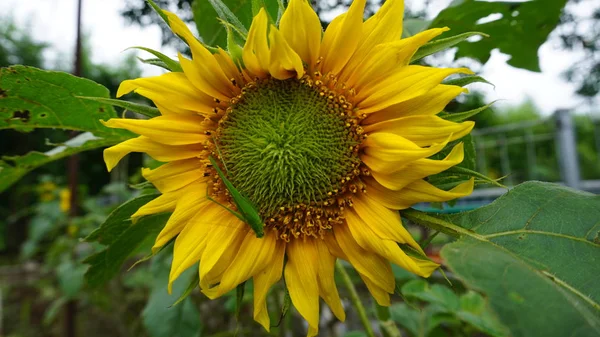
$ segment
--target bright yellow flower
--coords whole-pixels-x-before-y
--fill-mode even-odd
[[[139,209],[132,217],[164,212],[174,212],[155,242],[155,250],[176,237],[169,285],[186,269],[199,262],[200,288],[210,299],[221,296],[252,277],[254,284],[254,318],[268,330],[270,325],[265,299],[269,288],[283,276],[294,306],[309,323],[309,336],[318,333],[320,296],[341,321],[345,316],[334,280],[334,263],[338,257],[352,264],[378,303],[388,306],[395,286],[390,262],[421,276],[428,277],[438,265],[406,254],[397,244],[405,244],[423,252],[403,226],[398,211],[422,201],[446,201],[472,193],[473,180],[445,192],[423,180],[463,161],[463,144],[456,145],[443,160],[427,159],[471,131],[473,122],[453,123],[436,116],[449,101],[466,90],[460,87],[440,84],[450,74],[471,72],[467,69],[440,69],[408,64],[416,49],[448,29],[432,29],[402,40],[403,1],[387,0],[376,15],[363,22],[365,0],[354,0],[348,12],[334,19],[323,34],[317,15],[306,0],[291,0],[277,27],[270,23],[264,9],[254,18],[243,49],[241,69],[221,48],[215,55],[204,47],[177,16],[165,11],[172,30],[191,47],[192,61],[179,54],[182,70],[155,77],[123,81],[117,96],[133,91],[154,101],[162,115],[148,120],[110,119],[106,126],[131,130],[140,136],[104,150],[105,159],[109,171],[129,152],[144,152],[165,164],[155,170],[143,169],[142,173],[163,194]],[[207,158],[211,156],[224,161],[231,183],[257,205],[265,224],[265,236],[257,239],[250,227],[205,195],[233,208],[230,196]]]

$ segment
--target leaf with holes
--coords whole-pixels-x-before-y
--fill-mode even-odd
[[[567,0],[506,1],[490,2],[471,0],[455,0],[451,5],[440,13],[433,21],[429,27],[451,27],[451,35],[455,35],[472,31],[479,31],[487,34],[491,37],[474,42],[464,42],[458,45],[458,51],[455,57],[472,57],[485,64],[490,57],[492,50],[498,48],[501,52],[512,56],[508,62],[512,66],[539,72],[538,49],[547,39],[549,34],[558,24],[562,8],[566,5]]]
[[[579,337],[600,335],[600,288],[597,281],[600,274],[600,244],[596,239],[600,230],[600,197],[549,183],[529,182],[518,186],[492,204],[470,212],[436,217],[429,214],[412,210],[404,211],[403,216],[416,223],[459,237],[459,240],[443,247],[441,254],[448,267],[470,287],[487,294],[493,309],[515,337],[539,336],[552,337],[574,336]]]
[[[100,123],[100,119],[106,120],[117,116],[114,109],[105,103],[82,99],[76,96],[91,96],[105,98],[109,97],[108,89],[92,81],[61,72],[47,71],[25,66],[15,66],[0,69],[0,129],[13,129],[21,131],[29,131],[35,128],[51,128],[81,131],[84,132],[61,145],[45,152],[34,151],[22,156],[4,157],[0,160],[0,192],[6,189],[31,170],[50,162],[84,151],[112,145],[130,138],[133,134],[125,130],[107,128]]]

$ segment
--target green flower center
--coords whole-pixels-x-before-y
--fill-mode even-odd
[[[238,190],[256,205],[265,221],[286,210],[335,204],[334,196],[346,190],[346,184],[359,174],[360,159],[358,155],[358,149],[362,138],[359,126],[352,110],[352,105],[319,80],[315,81],[305,76],[302,80],[292,79],[285,80],[267,79],[247,84],[239,97],[234,99],[225,116],[220,120],[216,140],[229,179]]]

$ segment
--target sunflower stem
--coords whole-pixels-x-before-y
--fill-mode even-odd
[[[367,316],[365,308],[360,299],[357,292],[355,287],[349,275],[340,261],[338,260],[336,263],[336,268],[342,277],[342,279],[350,294],[350,299],[356,310],[360,318],[361,322],[365,329],[365,332],[368,337],[375,337],[369,318]]]

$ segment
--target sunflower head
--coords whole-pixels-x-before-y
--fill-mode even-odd
[[[379,305],[389,305],[389,296],[395,289],[390,262],[421,276],[429,276],[438,266],[423,256],[407,255],[400,247],[401,243],[424,255],[401,221],[398,211],[422,201],[447,201],[471,193],[474,180],[462,183],[448,191],[438,189],[425,179],[463,161],[463,143],[457,143],[443,160],[430,158],[472,130],[473,122],[454,123],[436,116],[449,101],[465,91],[462,87],[440,84],[450,74],[471,72],[463,68],[440,69],[409,64],[412,56],[424,44],[448,29],[432,29],[401,40],[404,5],[400,0],[387,0],[376,15],[363,22],[365,0],[354,1],[347,12],[333,20],[324,33],[318,17],[306,0],[291,0],[277,27],[262,8],[254,18],[244,44],[234,56],[218,47],[213,53],[199,42],[180,19],[168,11],[161,11],[172,30],[190,46],[192,59],[178,55],[182,71],[122,82],[118,96],[134,91],[154,101],[162,115],[148,120],[110,119],[106,126],[129,129],[140,136],[104,150],[109,171],[129,152],[144,152],[165,164],[154,170],[143,169],[142,174],[163,194],[139,209],[132,217],[163,212],[174,212],[154,243],[157,249],[176,237],[170,284],[187,268],[199,262],[200,288],[210,298],[219,297],[252,277],[254,284],[254,318],[268,330],[270,326],[265,297],[269,289],[284,276],[293,304],[309,324],[309,336],[318,333],[319,298],[323,298],[341,321],[345,316],[334,280],[335,259],[347,260],[356,270]],[[260,220],[265,236],[257,235],[249,224]]]

